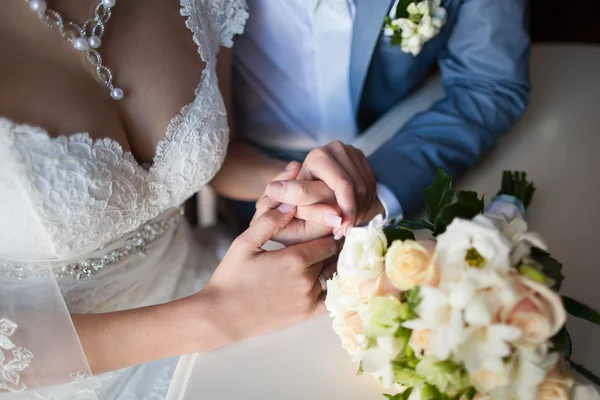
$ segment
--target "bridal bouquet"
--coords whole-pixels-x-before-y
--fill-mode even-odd
[[[567,311],[576,316],[599,324],[600,314],[575,300],[556,294],[563,280],[561,265],[546,252],[546,246],[541,236],[527,231],[527,224],[523,218],[535,189],[523,173],[505,172],[500,193],[487,208],[476,192],[468,191],[454,192],[451,177],[440,170],[435,181],[425,192],[428,221],[403,220],[384,226],[382,217],[377,217],[366,227],[353,229],[348,236],[338,262],[338,272],[328,283],[326,305],[333,319],[333,328],[342,340],[342,345],[359,365],[359,373],[370,373],[395,394],[384,395],[391,400],[456,400],[479,399],[501,400],[600,399],[593,387],[577,384],[571,372],[571,368],[595,382],[600,382],[590,371],[570,360],[571,344],[565,325]],[[414,237],[425,230],[432,231],[423,241]]]

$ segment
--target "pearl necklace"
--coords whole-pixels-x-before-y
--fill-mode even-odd
[[[123,90],[113,86],[113,75],[111,70],[102,64],[102,59],[97,50],[101,45],[101,39],[104,33],[105,25],[111,17],[111,9],[116,4],[116,0],[101,0],[96,6],[94,10],[94,17],[85,21],[81,26],[73,22],[67,20],[59,13],[47,7],[46,1],[42,0],[26,0],[30,8],[37,13],[42,21],[47,25],[58,29],[63,37],[71,43],[76,50],[84,52],[89,63],[95,68],[97,77],[110,91],[110,95],[113,99],[118,100],[122,99],[124,95]]]

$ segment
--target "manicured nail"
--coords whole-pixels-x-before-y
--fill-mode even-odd
[[[345,237],[346,236],[350,235],[351,231],[354,227],[355,226],[351,225],[346,229]]]
[[[329,212],[324,215],[324,220],[325,224],[333,228],[340,228],[342,223],[342,219],[341,217],[330,212]]]
[[[275,181],[277,182],[271,182],[267,187],[267,195],[272,198],[277,200],[282,198],[284,191],[284,184],[283,182],[279,182]]]
[[[337,240],[341,240],[344,237],[342,229],[338,229],[340,230],[337,230],[334,236],[334,240],[339,241]]]
[[[293,161],[291,162],[287,165],[285,169],[286,171],[290,171],[294,169],[296,165],[296,163],[297,162]]]
[[[276,209],[283,214],[287,214],[293,210],[294,206],[289,204],[284,204],[286,203],[282,204]]]

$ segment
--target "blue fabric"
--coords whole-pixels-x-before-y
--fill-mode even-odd
[[[409,93],[425,79],[437,61],[447,96],[397,130],[396,135],[370,157],[370,163],[378,180],[393,191],[403,208],[406,216],[413,216],[423,208],[423,190],[434,180],[437,169],[442,168],[457,178],[474,166],[482,154],[492,148],[500,135],[508,131],[521,116],[529,101],[529,70],[530,40],[528,32],[528,0],[444,0],[441,5],[448,10],[448,22],[437,36],[425,45],[422,52],[416,57],[402,52],[399,47],[391,47],[388,38],[380,34],[369,67],[358,104],[358,122],[360,130],[364,130]],[[388,0],[358,0],[356,28],[364,25],[360,20],[376,21],[373,17],[360,14],[369,12],[370,1],[378,3]],[[360,67],[351,66],[351,87],[359,86],[364,72]],[[377,11],[383,21],[385,15],[380,6]],[[355,32],[356,43],[360,43],[360,32]],[[360,49],[353,47],[353,51],[364,54]],[[372,46],[368,39],[364,46]],[[381,26],[370,27],[381,30]]]

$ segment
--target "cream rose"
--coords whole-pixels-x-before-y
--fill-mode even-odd
[[[504,323],[519,328],[522,333],[520,338],[516,343],[521,346],[533,347],[544,343],[556,334],[566,322],[566,313],[559,295],[547,287],[526,278],[522,277],[517,282],[517,287],[518,295],[512,305],[504,308],[501,313],[501,318]]]
[[[404,291],[412,289],[415,285],[427,285],[436,286],[439,280],[439,271],[435,263],[435,246],[432,241],[416,241],[406,240],[406,241],[394,241],[387,252],[385,259],[385,271],[387,276],[393,285],[400,290]]]

